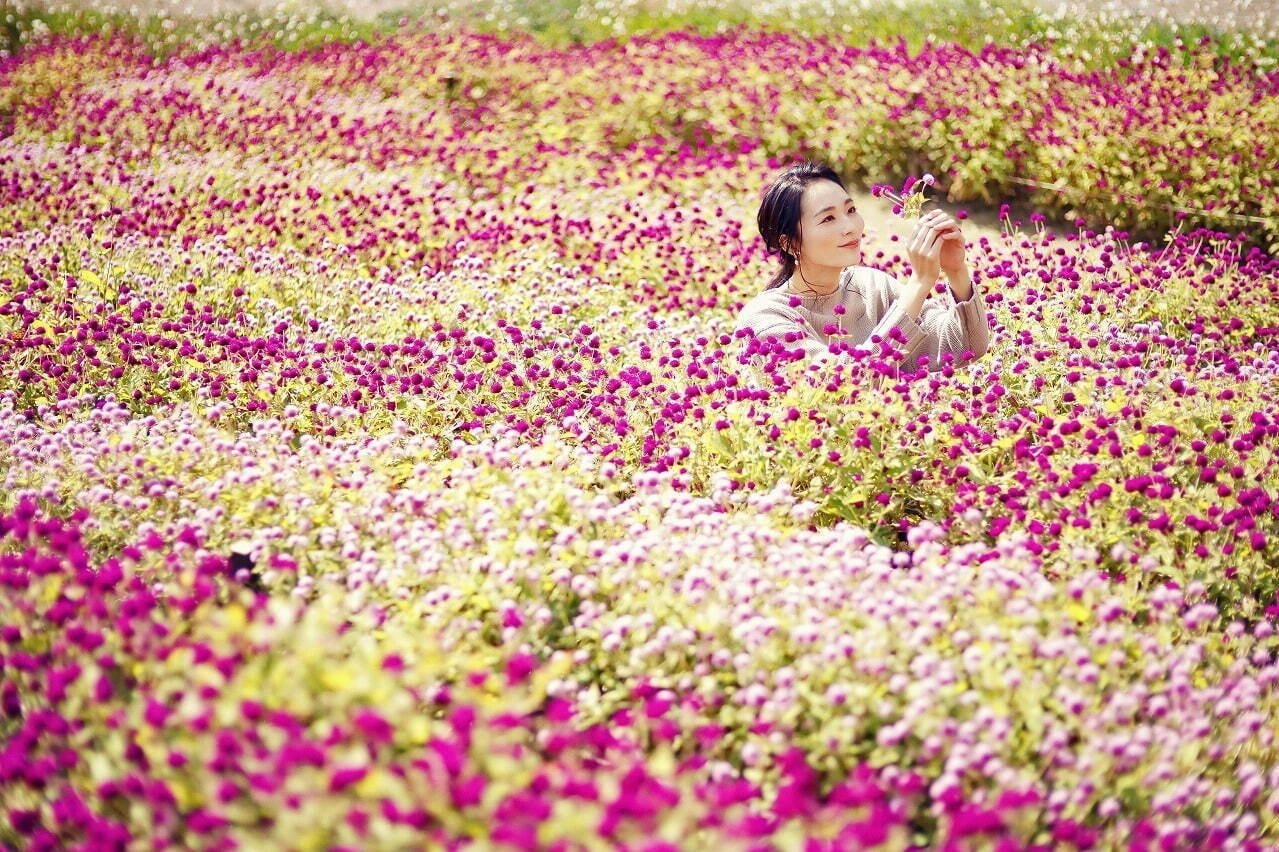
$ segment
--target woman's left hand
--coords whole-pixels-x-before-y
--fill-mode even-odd
[[[967,280],[968,269],[966,261],[965,240],[958,222],[952,217],[937,210],[933,210],[926,214],[932,221],[930,222],[942,239],[939,258],[940,271],[951,281],[961,278]]]

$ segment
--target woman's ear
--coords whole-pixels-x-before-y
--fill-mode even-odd
[[[794,242],[790,237],[784,236],[779,239],[779,246],[784,253],[792,258],[796,257],[796,253],[794,250]]]

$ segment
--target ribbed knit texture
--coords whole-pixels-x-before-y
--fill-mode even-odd
[[[874,337],[890,341],[895,327],[905,342],[894,344],[903,354],[903,363],[915,364],[926,355],[930,371],[942,369],[942,356],[949,353],[957,364],[986,353],[989,343],[989,327],[983,301],[975,285],[971,298],[958,303],[948,294],[932,294],[924,303],[918,322],[905,313],[900,302],[900,285],[891,275],[869,267],[860,266],[844,269],[835,292],[825,296],[804,296],[791,291],[788,282],[755,296],[740,313],[737,327],[752,330],[757,338],[772,337],[803,349],[808,357],[830,357],[829,345],[840,339],[852,347],[866,344]],[[842,304],[843,314],[835,311]]]

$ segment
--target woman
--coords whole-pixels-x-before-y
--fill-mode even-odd
[[[781,173],[766,192],[758,213],[758,227],[768,250],[781,256],[781,266],[766,289],[745,305],[737,325],[752,332],[756,339],[774,338],[811,356],[828,357],[836,340],[855,348],[876,338],[890,342],[902,353],[903,363],[915,367],[925,357],[930,370],[940,370],[948,359],[958,364],[986,353],[990,331],[983,302],[973,286],[965,254],[964,238],[956,221],[937,209],[924,213],[906,247],[913,275],[904,285],[883,271],[861,266],[864,222],[837,173],[825,164],[801,163]],[[945,275],[951,299],[928,299],[941,275]]]

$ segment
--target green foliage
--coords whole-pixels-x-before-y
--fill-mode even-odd
[[[975,50],[989,43],[1014,46],[1046,45],[1091,67],[1104,67],[1128,55],[1134,43],[1171,49],[1207,40],[1222,59],[1270,64],[1279,59],[1279,42],[1243,31],[1203,23],[1171,23],[1134,17],[1092,18],[1072,10],[1071,17],[1049,13],[1042,4],[1027,0],[994,4],[984,0],[915,0],[907,7],[891,0],[856,0],[842,4],[725,2],[716,4],[617,3],[605,11],[589,0],[515,0],[409,0],[371,16],[332,3],[267,5],[235,15],[202,16],[197,13],[140,11],[112,5],[68,7],[56,0],[0,3],[0,53],[11,53],[48,34],[87,34],[112,29],[134,34],[160,55],[186,44],[222,40],[265,41],[290,50],[327,43],[366,40],[409,23],[431,28],[460,26],[501,32],[526,31],[553,45],[579,44],[677,30],[711,34],[742,25],[781,29],[816,36],[835,36],[855,45],[903,41],[913,49],[942,38]]]
[[[292,7],[287,4],[239,14],[201,15],[197,12],[139,12],[116,7],[70,6],[60,3],[30,3],[7,0],[0,4],[0,56],[16,54],[27,45],[58,35],[79,36],[117,32],[132,37],[154,57],[164,57],[191,46],[234,41],[265,44],[286,50],[300,50],[328,44],[365,41],[393,30],[401,18],[388,11],[371,20],[333,11],[325,7]]]
[[[321,8],[291,7],[210,19],[34,4],[15,7],[4,14],[4,50],[11,52],[50,36],[119,31],[133,35],[143,55],[161,56],[199,45],[238,41],[297,51],[332,42],[375,40],[407,26],[424,30],[458,28],[532,33],[547,45],[588,44],[682,29],[711,35],[737,27],[776,29],[855,45],[900,44],[912,54],[944,41],[975,55],[990,44],[1028,49],[1029,62],[1014,73],[999,62],[966,63],[962,74],[951,68],[740,68],[740,90],[704,87],[704,55],[656,56],[664,86],[630,92],[622,111],[603,109],[598,128],[585,129],[620,148],[657,135],[696,146],[712,144],[731,149],[757,142],[777,157],[806,153],[814,146],[853,180],[869,184],[929,170],[947,176],[949,201],[988,205],[1019,198],[1059,221],[1111,224],[1148,240],[1182,225],[1256,234],[1253,241],[1273,251],[1279,247],[1279,206],[1267,166],[1279,157],[1272,145],[1279,107],[1241,86],[1216,89],[1223,74],[1259,73],[1279,59],[1279,42],[1244,33],[1123,18],[1104,21],[1062,20],[1027,0],[999,7],[971,0],[920,0],[910,12],[928,28],[903,26],[901,8],[889,2],[839,8],[736,5],[675,9],[659,4],[620,5],[607,14],[586,3],[564,0],[553,4],[422,4],[364,19]],[[557,91],[590,92],[602,84],[588,68],[551,76],[519,61],[489,69],[464,62],[451,70],[455,107],[501,90],[510,107],[540,114]],[[1058,85],[1059,79],[1098,70],[1141,86],[1149,72],[1142,58],[1161,51],[1186,73],[1180,89],[1160,94],[1183,103],[1190,114],[1169,116],[1153,103],[1134,116],[1129,102],[1100,104],[1091,85]],[[0,113],[12,124],[19,103],[32,103],[99,73],[86,62],[72,68],[17,69],[0,103]],[[393,81],[388,70],[378,94],[398,93],[417,74],[404,67]],[[548,115],[547,127],[582,127],[581,117]],[[774,116],[761,115],[761,104],[777,98],[778,85],[788,92]],[[803,85],[777,78],[793,73]]]

